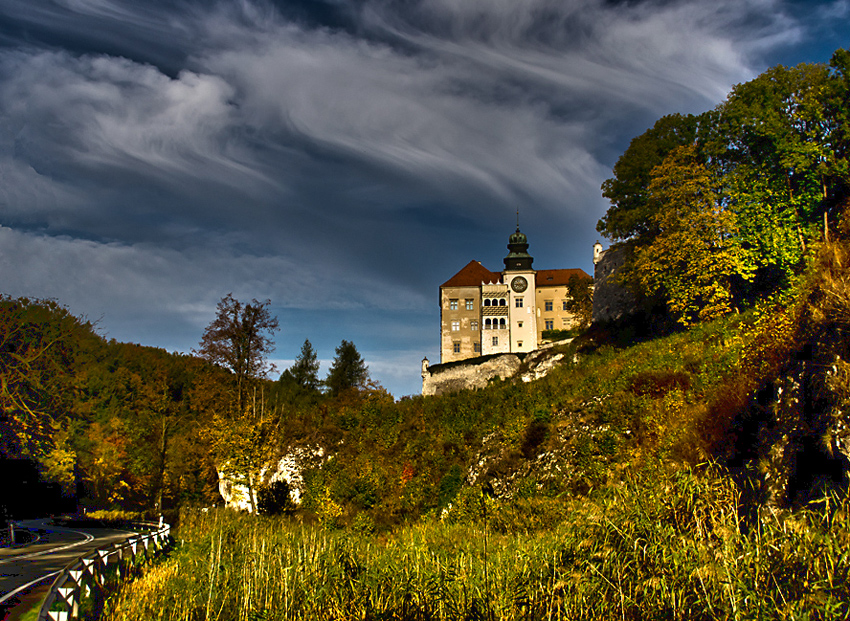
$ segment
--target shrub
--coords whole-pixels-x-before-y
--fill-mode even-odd
[[[660,371],[646,371],[635,374],[632,378],[629,385],[629,390],[634,394],[639,396],[662,397],[672,390],[677,389],[687,392],[691,387],[691,376],[687,373],[677,371],[664,370]]]
[[[260,488],[257,495],[257,504],[258,512],[262,515],[277,515],[291,513],[296,508],[295,504],[292,500],[290,486],[286,480],[277,480],[266,486]]]
[[[455,498],[463,482],[463,473],[460,467],[455,463],[442,478],[439,483],[438,496],[438,507],[444,507]]]
[[[529,459],[533,457],[538,453],[538,449],[549,436],[549,425],[544,422],[536,420],[532,420],[525,429],[520,449],[520,451],[525,459]]]
[[[548,340],[555,341],[566,339],[574,337],[578,330],[570,329],[565,330],[561,329],[553,329],[551,330],[544,330],[541,335],[544,340]]]

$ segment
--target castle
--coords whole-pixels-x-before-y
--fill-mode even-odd
[[[567,269],[535,270],[532,266],[533,258],[528,252],[528,239],[517,227],[516,232],[511,235],[507,246],[509,253],[504,259],[504,269],[500,272],[492,272],[476,261],[472,261],[440,286],[441,332],[441,364],[494,354],[532,352],[543,343],[543,331],[572,328],[576,320],[567,308],[569,278],[576,277],[590,280],[590,276],[579,268]]]

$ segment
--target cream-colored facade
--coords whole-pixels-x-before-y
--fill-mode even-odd
[[[480,335],[481,343],[479,355],[485,355],[510,352],[510,335],[509,294],[507,286],[499,282],[489,282],[485,284],[481,283],[481,323],[482,331]]]
[[[450,353],[448,360],[459,360],[480,355],[480,296],[478,287],[463,286],[441,288],[440,297],[442,334],[441,351]]]
[[[576,276],[589,279],[588,275],[581,270],[571,269],[560,270],[542,270],[537,272],[536,277],[537,338],[539,344],[544,341],[542,332],[550,330],[567,330],[575,326],[577,321],[573,313],[567,310],[567,303],[569,299],[568,283],[570,278]]]
[[[567,299],[567,283],[570,277],[590,278],[582,269],[534,270],[532,266],[533,259],[527,252],[527,237],[518,230],[510,238],[508,246],[510,253],[504,260],[505,268],[502,272],[492,272],[473,260],[440,287],[441,329],[441,364],[492,354],[535,351],[543,341],[542,332],[551,329],[568,329],[574,325],[574,320],[563,304]]]

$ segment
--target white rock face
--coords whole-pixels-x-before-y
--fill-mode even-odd
[[[276,463],[266,465],[261,468],[259,480],[254,483],[254,498],[256,507],[256,494],[259,487],[278,481],[285,481],[289,484],[291,497],[296,505],[300,504],[303,496],[303,470],[308,467],[320,464],[325,459],[325,450],[320,447],[298,447],[286,454]],[[217,468],[219,479],[219,491],[227,507],[237,510],[251,512],[251,503],[247,484],[226,473],[227,467]]]
[[[422,396],[438,395],[465,390],[479,389],[485,387],[493,378],[504,379],[515,376],[522,365],[519,357],[515,354],[505,354],[488,358],[484,361],[469,362],[459,361],[450,363],[430,366],[424,360],[422,369],[423,387]],[[564,354],[550,352],[554,347],[567,345],[574,339],[570,338],[551,343],[545,344],[525,357],[525,366],[529,369],[519,376],[523,382],[529,382],[544,377],[564,359]]]
[[[527,383],[541,378],[547,375],[551,370],[557,366],[564,357],[564,354],[559,353],[545,359],[539,364],[535,366],[525,373],[520,376],[522,381]]]
[[[247,485],[235,481],[217,467],[219,482],[219,492],[224,500],[226,507],[237,510],[251,512],[251,503]]]
[[[292,501],[297,505],[301,503],[303,492],[303,478],[302,473],[305,467],[319,463],[323,460],[325,453],[321,447],[309,448],[305,447],[295,449],[280,459],[275,468],[268,479],[269,484],[278,481],[286,481],[289,485]],[[267,471],[263,470],[263,479],[266,480]]]
[[[492,378],[504,379],[514,375],[520,366],[520,358],[513,354],[504,354],[476,364],[460,363],[450,363],[446,365],[436,365],[428,371],[423,371],[423,396],[446,394],[463,390],[476,389],[485,387]]]

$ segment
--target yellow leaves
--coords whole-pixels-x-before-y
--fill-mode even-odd
[[[330,490],[327,488],[323,490],[317,509],[317,513],[320,523],[326,528],[332,529],[337,528],[344,513],[343,507],[333,499]]]
[[[734,241],[737,225],[734,214],[722,206],[720,199],[713,189],[716,183],[707,167],[700,162],[695,146],[689,145],[673,150],[659,167],[653,170],[653,178],[649,186],[650,200],[659,205],[654,214],[654,223],[660,232],[651,243],[636,250],[633,272],[643,289],[651,295],[662,294],[671,313],[684,325],[716,318],[732,311],[731,277],[749,278],[751,274],[745,263],[743,252]]]
[[[46,479],[60,484],[64,493],[71,494],[74,490],[75,479],[74,468],[77,458],[76,452],[70,447],[64,437],[62,443],[54,447],[47,455],[44,460],[44,465],[46,466],[45,475]]]

